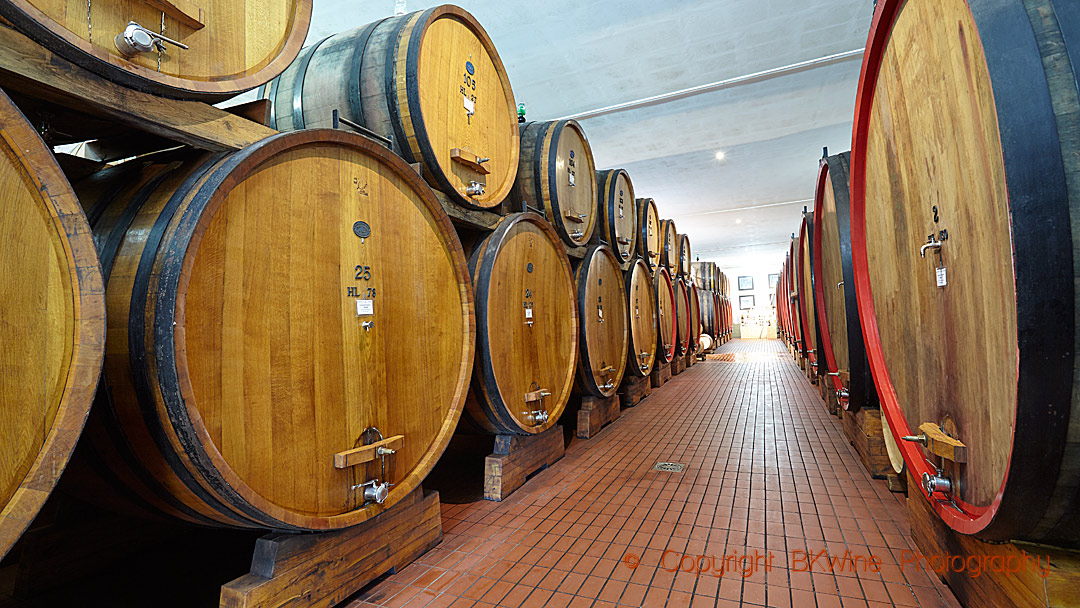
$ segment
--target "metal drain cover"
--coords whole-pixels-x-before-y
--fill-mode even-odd
[[[684,464],[672,462],[657,462],[653,468],[654,471],[673,472],[683,472],[685,467]]]

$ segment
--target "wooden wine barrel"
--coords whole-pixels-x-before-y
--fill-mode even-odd
[[[473,384],[465,409],[472,420],[490,433],[536,435],[554,425],[562,413],[573,388],[579,343],[579,315],[573,273],[563,245],[552,227],[542,216],[532,212],[507,215],[501,220],[494,231],[474,248],[469,261],[476,296],[477,354]]]
[[[712,338],[714,343],[717,335],[716,328],[716,316],[715,303],[713,297],[713,292],[710,290],[699,290],[698,293],[702,322],[702,333],[707,334]]]
[[[906,467],[905,464],[903,454],[890,427],[886,416],[882,415],[880,418],[881,422],[883,438],[890,464],[894,472],[898,474],[904,473]]]
[[[596,173],[592,152],[581,126],[574,120],[523,123],[520,128],[521,146],[517,178],[510,196],[515,208],[525,212],[528,208],[541,210],[563,240],[572,247],[582,246],[589,242],[597,223],[597,192]]]
[[[632,264],[633,257],[638,250],[637,210],[632,183],[626,171],[619,169],[597,171],[596,178],[598,190],[598,209],[600,238],[612,247],[620,261],[622,270],[626,271]]]
[[[468,388],[475,338],[472,297],[464,253],[446,214],[430,189],[406,163],[375,141],[342,131],[312,130],[278,134],[232,154],[211,154],[184,150],[135,159],[81,181],[76,187],[93,223],[107,284],[109,336],[104,375],[108,390],[88,431],[94,470],[144,508],[205,525],[308,530],[339,528],[370,519],[414,490],[444,450],[456,426]],[[377,479],[394,484],[382,504],[366,501],[364,483]],[[383,437],[396,452],[386,458],[386,480],[370,445]],[[402,336],[428,324],[423,358]]]
[[[687,288],[689,327],[689,352],[695,353],[699,350],[698,345],[700,336],[702,332],[700,304],[698,297],[698,288],[692,281],[687,283]]]
[[[650,271],[644,261],[638,258],[624,274],[624,283],[627,295],[630,345],[627,356],[629,372],[640,377],[648,376],[652,369],[657,356],[657,327],[656,300]]]
[[[657,358],[660,363],[669,363],[673,358],[677,349],[677,319],[675,293],[670,273],[667,268],[661,265],[655,271],[653,277],[653,284],[656,302],[657,318]]]
[[[597,397],[609,397],[617,391],[626,370],[629,335],[626,294],[619,262],[611,248],[603,244],[590,247],[575,270],[574,278],[576,287],[578,308],[581,316],[577,373],[578,384],[587,392]]]
[[[689,352],[691,339],[691,315],[688,291],[688,284],[683,276],[678,276],[674,282],[675,293],[676,331],[676,356],[684,356]]]
[[[856,410],[862,407],[877,407],[878,401],[865,351],[858,314],[854,275],[851,259],[850,206],[848,171],[850,153],[839,154],[821,159],[816,185],[813,230],[813,246],[815,305],[820,331],[819,357],[830,376],[831,390],[836,391],[840,405],[849,410]],[[845,384],[840,375],[842,370],[850,380]]]
[[[678,275],[685,278],[688,282],[690,280],[691,272],[692,255],[689,237],[684,234],[678,236],[679,248],[679,258]]]
[[[812,212],[804,211],[798,239],[798,259],[797,274],[800,317],[802,325],[804,340],[804,352],[808,360],[808,364],[817,365],[820,340],[817,323],[817,313],[814,300],[813,273],[811,254],[812,250],[813,221]]]
[[[718,292],[713,292],[713,301],[714,309],[716,312],[716,335],[718,344],[722,344],[727,332],[727,328],[725,314],[723,307],[723,302]]]
[[[391,141],[394,150],[411,163],[421,163],[426,180],[456,203],[470,208],[487,209],[503,203],[513,186],[519,165],[519,134],[515,101],[506,71],[488,34],[473,16],[458,6],[444,5],[386,19],[325,38],[306,48],[289,68],[260,92],[272,102],[271,127],[284,130],[332,126],[333,111]]]
[[[125,2],[84,2],[80,0],[0,0],[0,15],[32,39],[62,57],[123,86],[163,96],[186,99],[221,100],[261,85],[281,73],[297,57],[308,31],[312,8],[312,0],[256,0],[240,3],[211,3],[204,0]],[[119,50],[115,39],[129,30],[129,21],[145,29],[133,35],[137,42],[152,43],[147,30],[187,45],[187,50],[165,41],[163,53],[155,49],[128,57]]]
[[[0,438],[0,559],[6,554],[37,514],[63,471],[82,430],[98,381],[105,344],[104,300],[100,267],[86,219],[68,182],[46,144],[6,94],[0,91],[0,145],[4,153],[0,168],[0,186],[4,199],[0,218],[0,320]]]
[[[1076,271],[1080,241],[1076,236],[1080,147],[1077,75],[1080,71],[1080,4],[1058,0],[1003,2],[949,0],[881,0],[876,7],[859,85],[851,162],[851,216],[853,267],[864,339],[882,407],[895,436],[920,434],[919,426],[931,422],[966,446],[966,463],[942,462],[916,442],[898,441],[908,468],[918,478],[935,474],[939,465],[953,486],[930,497],[933,508],[953,530],[991,540],[1020,539],[1058,545],[1080,545],[1080,401],[1075,400],[1078,347]]]
[[[640,254],[651,270],[661,264],[662,249],[664,245],[657,208],[653,199],[649,198],[641,198],[636,201],[637,205],[638,229],[641,246]]]
[[[678,272],[680,266],[679,249],[680,244],[674,221],[669,219],[665,219],[660,221],[661,251],[661,264],[673,275]]]

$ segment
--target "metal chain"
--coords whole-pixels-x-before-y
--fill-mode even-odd
[[[159,43],[158,44],[157,72],[161,72],[161,65],[163,50],[163,45]],[[161,14],[161,20],[160,33],[163,37],[165,34],[165,14],[163,11]]]
[[[91,44],[93,42],[92,37],[91,8],[91,0],[87,0],[87,14],[88,36],[88,40]]]

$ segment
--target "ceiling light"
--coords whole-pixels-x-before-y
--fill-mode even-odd
[[[715,153],[715,156],[716,160],[721,162],[725,160],[726,159],[726,155],[724,151],[720,150]]]
[[[740,217],[739,219],[736,219],[735,222],[737,224],[741,224],[742,221]]]

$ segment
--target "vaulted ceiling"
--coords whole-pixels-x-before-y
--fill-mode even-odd
[[[791,233],[797,229],[803,205],[812,207],[814,180],[823,146],[835,153],[849,149],[854,102],[863,48],[873,10],[872,0],[612,0],[607,2],[458,0],[489,32],[507,69],[517,100],[526,104],[530,121],[578,116],[588,136],[599,168],[622,167],[630,173],[637,195],[655,198],[662,217],[673,218],[679,231],[689,234],[695,256],[729,268],[780,264]],[[440,3],[414,0],[315,0],[310,41],[394,14],[395,9],[420,10]]]

